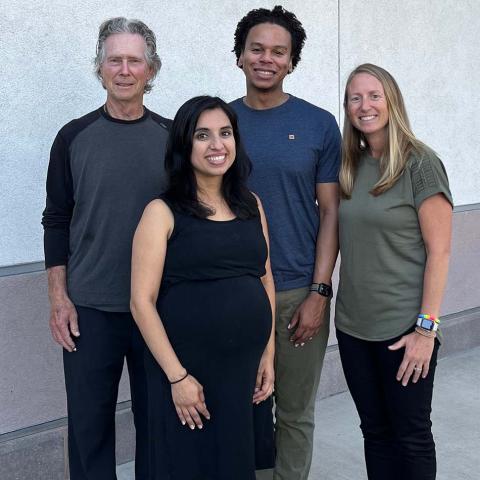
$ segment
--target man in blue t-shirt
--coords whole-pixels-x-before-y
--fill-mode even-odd
[[[261,9],[251,10],[237,25],[234,50],[238,66],[245,73],[247,94],[231,103],[238,115],[242,140],[253,163],[250,187],[262,200],[269,225],[271,263],[276,286],[275,425],[277,455],[273,478],[277,480],[307,480],[312,458],[315,398],[328,339],[331,278],[338,251],[338,176],[341,138],[335,119],[330,113],[283,91],[283,80],[297,65],[306,36],[304,29],[294,14],[276,6],[273,10]],[[271,472],[263,472],[258,478],[272,478]]]

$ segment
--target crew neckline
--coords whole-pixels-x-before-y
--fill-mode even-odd
[[[129,125],[143,122],[144,121],[150,116],[150,112],[144,105],[144,111],[143,115],[139,118],[134,120],[125,120],[112,117],[110,114],[105,111],[104,106],[103,104],[99,109],[100,113],[103,117],[109,121],[116,123],[123,124],[127,124]]]
[[[245,103],[245,100],[246,96],[244,96],[239,99],[241,104],[249,111],[254,112],[262,113],[263,112],[271,112],[277,110],[277,111],[288,106],[295,97],[287,92],[285,93],[288,95],[288,99],[286,101],[279,105],[264,109],[256,109],[251,107]]]

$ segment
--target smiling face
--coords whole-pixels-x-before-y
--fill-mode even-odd
[[[152,70],[148,65],[145,57],[146,43],[140,34],[121,33],[110,35],[105,41],[105,58],[100,68],[100,73],[103,85],[107,91],[107,98],[109,102],[126,104],[143,105],[144,86],[152,76]]]
[[[236,154],[236,145],[232,126],[228,117],[221,108],[216,108],[209,110],[205,110],[199,117],[195,130],[192,144],[191,161],[197,181],[201,177],[206,177],[223,176],[228,170],[234,162]]]
[[[244,73],[246,77],[247,89],[252,89],[262,91],[283,91],[283,79],[288,74],[292,67],[291,55],[292,51],[291,35],[286,29],[279,25],[268,23],[261,23],[251,28],[247,36],[244,48],[238,60],[238,65],[243,68]]]
[[[375,137],[379,139],[386,138],[386,132],[389,119],[389,114],[387,102],[382,84],[378,79],[371,75],[366,73],[358,73],[352,79],[347,88],[347,113],[351,123],[357,129],[364,134],[368,142],[371,143],[371,139]]]

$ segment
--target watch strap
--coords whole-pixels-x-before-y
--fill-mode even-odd
[[[310,292],[315,292],[325,297],[331,297],[333,292],[331,285],[330,285],[323,283],[312,283],[310,287]]]
[[[419,317],[416,322],[416,326],[428,331],[431,331],[436,332],[438,329],[438,323],[431,319],[423,318]]]

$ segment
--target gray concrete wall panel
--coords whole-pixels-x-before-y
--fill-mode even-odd
[[[442,327],[442,331],[444,339],[439,354],[441,356],[447,356],[451,354],[471,349],[480,345],[480,307],[475,308],[443,317]]]
[[[0,480],[62,480],[68,478],[68,432],[66,418],[58,420],[37,426],[25,428],[11,433],[0,435]],[[130,402],[124,402],[118,406],[116,416],[116,455],[117,465],[133,460],[135,453],[135,434],[132,414],[130,408]]]
[[[474,308],[480,306],[480,209],[472,210],[454,213],[453,217],[452,248],[448,280],[445,293],[444,302],[442,308],[442,315],[450,314]]]
[[[62,355],[61,348],[51,339],[48,324],[49,313],[46,274],[42,272],[4,277],[0,277],[0,367],[0,434],[39,424],[66,416],[66,403],[64,389]],[[129,399],[128,382],[124,374],[119,395],[119,402]]]
[[[3,480],[26,480],[33,479],[64,480],[66,477],[66,452],[65,448],[66,428],[59,428],[48,431],[36,433],[2,442],[0,442],[0,478]]]

